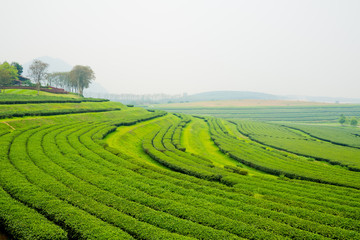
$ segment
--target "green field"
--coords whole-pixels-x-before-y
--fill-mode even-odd
[[[0,105],[0,116],[4,116],[0,123],[0,231],[12,239],[360,239],[360,185],[359,132],[357,128],[303,124],[285,121],[290,119],[315,124],[319,121],[336,121],[340,109],[348,116],[358,116],[360,107],[355,105],[344,107],[308,107],[277,110],[281,115],[275,113],[267,108],[246,108],[247,116],[256,111],[261,120],[271,120],[276,115],[276,123],[244,120],[236,109],[236,114],[228,114],[229,109],[215,109],[223,118],[211,117],[208,110],[194,108],[184,111],[198,116],[132,107],[127,107],[119,103],[82,99],[78,102],[55,102],[66,97],[49,96],[52,102],[48,99],[23,103]],[[19,94],[17,98],[26,101],[27,96]]]

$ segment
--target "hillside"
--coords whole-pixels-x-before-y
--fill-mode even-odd
[[[323,128],[291,123],[278,124],[203,116],[197,116],[126,106],[122,104],[98,99],[81,98],[75,99],[41,95],[36,101],[29,99],[29,95],[13,94],[5,100],[6,93],[0,103],[0,231],[10,239],[360,239],[360,181],[359,162],[360,150],[358,144],[354,144],[360,134],[358,128],[327,126]],[[331,153],[339,152],[341,156]]]

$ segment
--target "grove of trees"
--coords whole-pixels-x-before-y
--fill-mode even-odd
[[[49,64],[41,61],[42,60],[35,59],[30,66],[28,72],[28,78],[29,76],[34,84],[35,82],[38,95],[42,84],[51,87],[62,88],[67,91],[77,93],[82,96],[84,88],[88,88],[92,81],[95,80],[95,75],[93,71],[89,66],[85,66],[77,65],[69,72],[57,72],[49,73],[48,70]],[[23,68],[18,62],[13,62],[10,64],[7,62],[3,62],[0,66],[0,92],[6,87],[22,83],[29,84],[31,85],[30,80],[20,75],[23,73]]]
[[[54,87],[59,87],[71,92],[76,92],[80,95],[82,96],[83,95],[83,91],[84,89],[89,87],[90,83],[95,79],[95,75],[93,71],[89,66],[85,66],[77,65],[69,72],[56,72],[48,74],[46,80],[47,80],[47,84]]]

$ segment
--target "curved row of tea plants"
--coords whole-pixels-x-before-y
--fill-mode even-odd
[[[120,103],[108,102],[85,102],[81,103],[52,103],[30,104],[4,105],[0,105],[0,119],[17,117],[34,116],[47,116],[65,114],[79,113],[94,112],[100,112],[121,110],[125,106]]]
[[[356,148],[360,148],[360,129],[355,127],[333,126],[313,125],[309,125],[291,124],[287,123],[282,125],[301,131],[315,138],[325,141],[333,143],[339,145],[352,147]]]

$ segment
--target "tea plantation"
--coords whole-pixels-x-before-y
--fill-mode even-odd
[[[5,93],[0,99],[0,226],[5,238],[14,239],[360,239],[360,155],[358,130],[344,127],[329,127],[319,128],[293,123],[270,123],[247,120],[198,116],[132,107],[119,103],[93,99],[69,99],[65,97],[41,96],[37,99],[22,95],[7,97]]]

